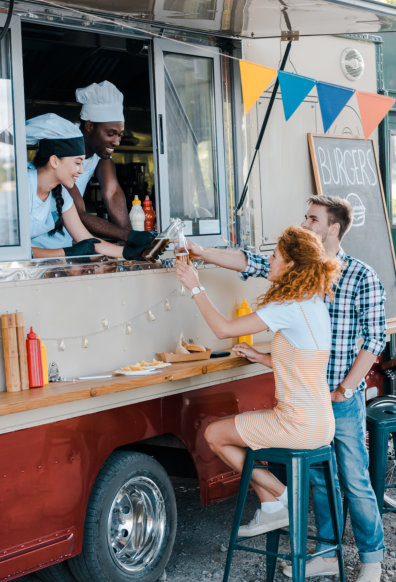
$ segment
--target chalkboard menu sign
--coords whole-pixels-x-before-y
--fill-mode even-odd
[[[308,139],[316,186],[318,193],[347,199],[353,207],[353,222],[350,230],[342,241],[342,246],[347,253],[370,265],[377,273],[387,292],[386,313],[388,318],[396,316],[396,292],[395,257],[376,153],[373,140],[336,136],[328,136],[308,134]]]

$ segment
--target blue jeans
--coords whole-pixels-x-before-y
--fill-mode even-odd
[[[340,486],[348,501],[348,505],[352,527],[362,563],[371,563],[383,561],[384,555],[384,544],[382,524],[375,495],[372,488],[368,471],[368,453],[366,447],[366,412],[363,391],[358,391],[351,399],[341,402],[333,402],[333,410],[335,418],[335,434],[333,446],[333,454],[337,462],[338,475],[336,484],[338,493],[339,515],[343,515],[340,492]],[[312,487],[317,530],[319,537],[327,539],[334,539],[327,493],[325,487],[324,472],[320,469],[312,469],[310,475]],[[317,550],[321,551],[330,545],[326,543],[318,541]],[[330,552],[323,557],[329,557],[336,556],[335,552]]]

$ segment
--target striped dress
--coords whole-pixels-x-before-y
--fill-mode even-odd
[[[314,449],[330,443],[334,437],[335,425],[329,389],[326,377],[330,350],[302,349],[294,346],[277,330],[271,345],[272,362],[275,380],[275,396],[278,404],[271,410],[262,410],[243,413],[235,416],[235,426],[241,438],[251,449],[272,448]],[[310,327],[316,347],[318,345]]]

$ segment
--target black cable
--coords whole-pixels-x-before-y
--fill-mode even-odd
[[[5,24],[0,34],[0,42],[2,41],[8,30],[13,13],[14,4],[14,0],[9,0],[9,5],[8,12]]]
[[[255,152],[252,160],[250,166],[243,190],[237,206],[235,212],[238,212],[242,206],[245,200],[248,188],[248,183],[250,176],[255,160],[257,154],[260,147],[263,136],[266,128],[276,95],[279,86],[279,82],[277,77],[272,93],[270,100],[263,123],[260,132],[255,148]],[[279,69],[280,71],[284,70],[288,57],[291,47],[292,43],[293,42],[289,41],[283,57],[281,65]]]

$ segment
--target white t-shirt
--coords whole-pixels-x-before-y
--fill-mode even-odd
[[[64,226],[63,230],[65,236],[57,232],[54,236],[48,234],[54,227],[58,217],[55,198],[50,194],[46,200],[42,201],[37,194],[37,170],[33,163],[28,163],[28,170],[29,205],[30,219],[30,226],[31,246],[40,248],[51,249],[64,248],[72,245],[72,239]],[[69,193],[63,194],[64,203],[62,210],[64,212],[70,209],[73,205],[73,200]]]
[[[257,315],[264,321],[273,332],[280,331],[284,336],[293,346],[303,349],[317,349],[313,338],[302,311],[297,301],[279,303],[273,302],[266,305],[256,311]],[[328,350],[331,346],[331,329],[329,312],[323,300],[316,295],[312,298],[300,302],[319,347],[322,350]]]

